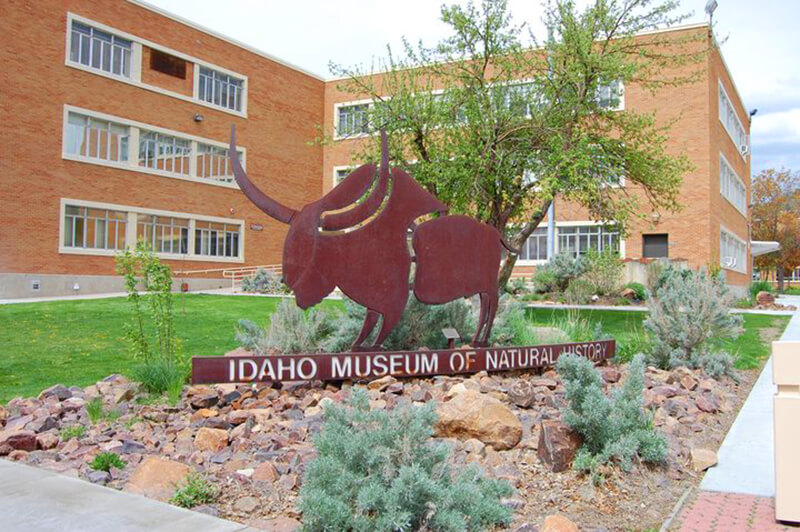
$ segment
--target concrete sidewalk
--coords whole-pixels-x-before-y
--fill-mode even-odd
[[[552,304],[535,303],[527,303],[526,308],[543,309],[570,309],[587,310],[610,311],[622,311],[645,312],[649,311],[648,307],[644,305],[621,305],[617,306],[609,305],[576,305],[556,303]],[[754,314],[791,316],[796,311],[786,310],[776,310],[744,309],[732,308],[730,312],[736,314]],[[791,304],[797,306],[800,302],[789,302],[785,299],[782,304]],[[782,296],[777,299],[792,297],[800,299],[800,296]]]
[[[718,452],[718,465],[708,470],[700,485],[701,490],[775,497],[774,452],[773,398],[776,391],[772,375],[772,358],[770,357],[729,431]],[[780,340],[800,340],[800,310],[794,314]],[[781,296],[777,300],[783,304],[791,304],[800,307],[800,296]]]
[[[123,531],[206,532],[241,532],[255,530],[243,525],[194,512],[150,499],[100,486],[78,479],[0,459],[0,527],[4,532],[31,531],[68,531],[83,532],[117,530]]]

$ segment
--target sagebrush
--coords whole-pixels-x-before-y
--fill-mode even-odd
[[[607,250],[599,251],[591,248],[586,256],[585,272],[580,279],[585,280],[591,288],[592,293],[602,296],[613,295],[619,291],[622,280],[624,266],[617,252],[613,250]]]
[[[243,347],[260,355],[276,353],[313,353],[320,352],[323,348],[323,344],[334,329],[334,324],[330,315],[322,309],[314,308],[304,311],[298,307],[292,299],[286,298],[279,303],[275,311],[270,317],[270,324],[266,330],[260,326],[249,320],[239,320],[236,327],[236,339]]]
[[[244,292],[268,294],[285,294],[290,292],[289,288],[283,282],[281,276],[274,272],[262,268],[258,268],[255,273],[242,279],[241,287]]]
[[[604,382],[600,373],[587,358],[569,354],[558,358],[556,369],[564,384],[567,406],[563,417],[565,422],[583,437],[584,443],[576,455],[573,465],[574,469],[596,473],[598,466],[611,462],[617,463],[624,471],[631,469],[634,459],[654,463],[662,462],[666,459],[667,445],[665,438],[653,427],[651,415],[644,409],[644,380],[645,360],[642,355],[635,356],[629,365],[627,378],[607,396],[604,390]]]
[[[436,416],[433,404],[421,406],[408,405],[391,410],[370,410],[368,396],[357,388],[345,405],[332,404],[326,407],[323,428],[314,441],[318,456],[308,466],[300,492],[299,509],[302,513],[303,529],[309,531],[327,531],[338,530],[395,532],[401,530],[462,531],[480,531],[511,523],[511,511],[500,503],[501,498],[513,494],[509,483],[488,478],[474,465],[453,467],[448,460],[450,451],[446,444],[432,440]]]
[[[713,276],[702,270],[697,271],[689,269],[673,270],[665,269],[666,274],[662,274],[663,282],[657,290],[657,296],[648,300],[649,314],[643,325],[652,338],[652,348],[650,352],[650,362],[663,369],[681,366],[698,367],[700,355],[715,349],[722,340],[735,338],[741,335],[743,318],[739,315],[731,314],[730,309],[734,299],[727,286],[722,275]]]

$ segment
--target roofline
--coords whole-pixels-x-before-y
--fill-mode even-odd
[[[204,33],[269,60],[324,82],[328,80],[318,74],[308,70],[251,46],[201,25],[142,0],[125,0],[130,3],[153,12],[196,30]]]
[[[634,34],[634,36],[641,36],[680,31],[702,28],[703,27],[710,27],[709,22],[701,22],[699,23],[692,23],[668,27],[668,28],[641,31]],[[324,79],[327,82],[332,82],[345,80],[350,78],[350,76],[336,76]],[[365,75],[365,76],[374,75],[386,74],[390,70],[378,70]],[[540,46],[538,47],[531,47],[531,50],[540,49],[544,47]]]

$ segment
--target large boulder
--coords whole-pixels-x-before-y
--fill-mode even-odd
[[[541,532],[579,532],[578,526],[568,518],[562,515],[556,515],[550,515],[546,517],[542,526]]]
[[[174,494],[177,485],[191,472],[191,468],[184,464],[170,460],[156,457],[148,457],[135,469],[124,489],[126,491],[163,501],[170,499]]]
[[[26,451],[30,452],[36,450],[36,433],[26,430],[5,430],[0,433],[0,456],[7,455],[16,450]]]
[[[454,437],[462,439],[475,438],[497,450],[511,449],[517,445],[521,439],[523,431],[522,424],[515,414],[505,405],[497,399],[488,395],[472,390],[465,390],[453,397],[450,401],[440,404],[437,410],[439,417],[436,427],[437,435],[444,437]]]
[[[756,296],[756,301],[758,305],[762,305],[769,306],[775,304],[775,296],[769,292],[763,291],[759,291]]]
[[[563,422],[555,420],[544,420],[540,425],[538,448],[537,452],[540,459],[550,466],[553,472],[560,472],[568,470],[576,453],[582,442],[581,436],[570,428]]]

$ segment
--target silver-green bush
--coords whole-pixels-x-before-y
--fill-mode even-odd
[[[281,276],[274,272],[262,268],[258,268],[255,273],[242,279],[241,287],[244,292],[271,294],[282,294],[290,292],[289,288],[282,281]]]
[[[260,355],[270,354],[274,352],[287,353],[313,353],[323,351],[323,343],[333,329],[333,319],[323,310],[315,308],[304,311],[297,306],[292,299],[287,298],[282,300],[271,317],[269,328],[265,330],[250,320],[239,320],[236,327],[236,339],[243,347]]]
[[[513,489],[505,482],[489,479],[474,465],[455,468],[448,461],[449,450],[446,444],[436,443],[431,439],[436,416],[433,405],[400,407],[392,411],[370,409],[367,394],[355,389],[353,395],[345,406],[334,405],[326,406],[324,427],[314,441],[318,456],[309,465],[301,488],[299,508],[303,515],[303,528],[307,531],[330,531],[334,530],[371,531],[425,530],[438,531],[479,531],[510,523],[511,511],[499,503],[500,499],[511,494]]]
[[[564,421],[574,430],[583,436],[584,442],[573,463],[573,468],[595,473],[598,466],[613,460],[624,470],[629,470],[635,457],[646,462],[663,462],[666,458],[667,446],[664,437],[653,428],[651,416],[645,411],[643,398],[645,361],[643,356],[637,355],[629,365],[627,377],[621,386],[614,389],[608,397],[604,392],[602,376],[590,360],[569,354],[559,357],[556,369],[564,384],[568,406],[564,413]]]
[[[589,285],[593,294],[601,295],[601,296],[614,294],[618,292],[621,285],[623,273],[623,264],[617,252],[610,250],[600,251],[594,250],[590,250],[586,257],[586,270],[581,279],[585,280]],[[571,281],[570,286],[575,282],[577,281]]]
[[[649,315],[643,324],[653,341],[649,357],[652,363],[663,369],[679,366],[698,367],[700,355],[712,350],[719,341],[726,338],[736,338],[742,331],[742,317],[729,313],[733,298],[721,275],[713,276],[704,271],[667,269],[661,285],[657,290],[657,297],[648,299]]]

